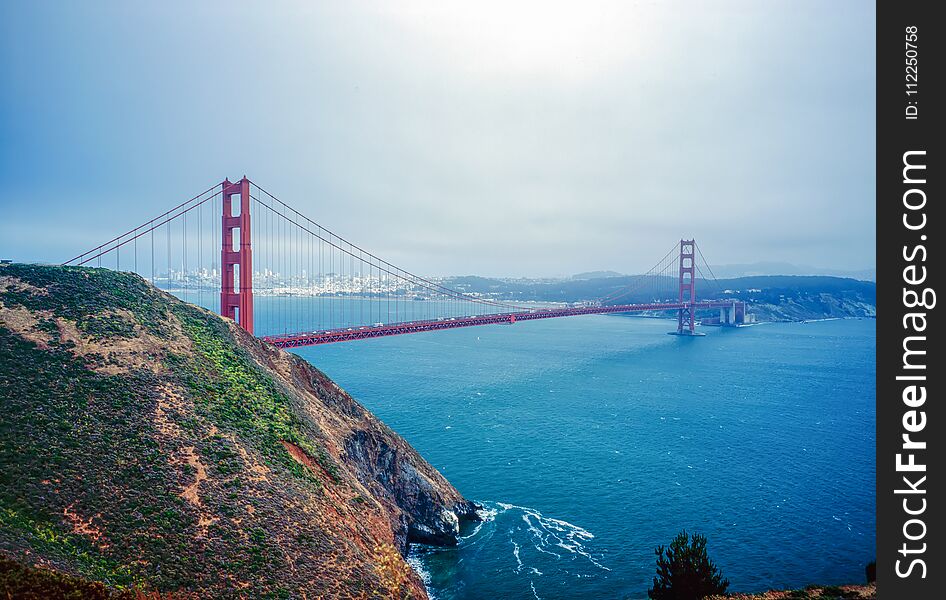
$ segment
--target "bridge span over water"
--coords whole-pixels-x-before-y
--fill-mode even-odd
[[[288,348],[476,326],[595,314],[672,312],[677,318],[676,335],[697,335],[698,311],[715,324],[735,327],[746,321],[746,305],[738,299],[726,298],[695,240],[681,238],[650,270],[610,289],[605,295],[592,301],[542,307],[494,294],[453,289],[433,278],[419,276],[384,260],[313,221],[245,177],[237,182],[223,181],[162,214],[70,260],[64,264],[106,267],[134,272],[187,301],[205,305],[204,295],[219,299],[218,312],[269,343]],[[276,304],[276,315],[267,331],[255,331],[254,295],[266,297]]]

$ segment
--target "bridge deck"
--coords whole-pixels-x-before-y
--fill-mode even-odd
[[[281,348],[290,348],[389,336],[474,326],[494,324],[512,323],[520,321],[594,314],[605,314],[652,311],[678,310],[688,306],[694,311],[698,310],[731,307],[735,301],[724,301],[720,300],[691,303],[659,303],[556,308],[452,318],[395,323],[371,326],[359,326],[293,334],[263,336],[262,340]]]

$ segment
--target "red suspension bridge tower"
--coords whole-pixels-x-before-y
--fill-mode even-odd
[[[695,239],[685,240],[681,238],[679,256],[679,302],[685,304],[678,312],[678,334],[684,334],[695,335],[695,323],[693,306],[696,302],[695,253]]]
[[[253,335],[253,309],[251,232],[250,213],[250,181],[245,177],[234,184],[227,179],[222,183],[223,209],[222,219],[221,286],[220,312],[223,316],[234,320],[249,333]],[[240,211],[237,216],[233,216],[232,198],[237,195],[240,199]],[[234,229],[239,230],[239,248],[234,250]]]

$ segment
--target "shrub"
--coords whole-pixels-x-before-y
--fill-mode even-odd
[[[658,546],[655,551],[657,558],[657,573],[653,581],[653,588],[648,590],[648,596],[655,600],[697,600],[707,596],[724,594],[729,585],[728,579],[723,579],[720,570],[708,557],[706,549],[707,537],[697,534],[691,536],[684,530],[675,537],[668,548]]]
[[[40,600],[46,598],[86,598],[92,600],[106,600],[110,594],[102,583],[86,581],[48,570],[31,568],[8,559],[0,554],[0,593],[6,598],[21,598],[31,600]]]

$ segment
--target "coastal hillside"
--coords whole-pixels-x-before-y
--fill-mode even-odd
[[[722,290],[721,296],[736,298],[747,302],[747,308],[758,321],[787,322],[834,318],[876,318],[876,283],[844,278],[821,276],[753,276],[716,282],[715,287]]]
[[[723,596],[708,597],[706,600],[876,600],[876,585],[872,583],[864,585],[853,585],[831,586],[810,585],[803,589],[789,590],[773,590],[756,594],[750,594],[736,593]]]
[[[696,284],[699,298],[733,298],[745,301],[757,321],[799,321],[830,318],[870,318],[876,316],[876,283],[848,278],[817,276],[766,275],[714,280],[697,279]],[[599,273],[592,273],[593,277],[576,276],[570,279],[549,281],[531,280],[502,280],[477,277],[457,277],[445,279],[444,284],[455,289],[506,301],[583,302],[604,298],[626,289],[633,289],[640,276],[603,276]],[[641,289],[621,295],[621,302],[641,303],[654,301],[652,290]],[[666,289],[674,289],[674,280],[664,280]]]
[[[28,577],[51,572],[63,581],[100,582],[109,593],[136,590],[202,597],[217,596],[325,598],[426,598],[422,582],[403,559],[409,542],[455,545],[461,521],[476,519],[475,507],[397,435],[320,372],[300,358],[261,343],[230,322],[160,291],[135,275],[96,269],[14,265],[0,265],[0,555],[6,596]]]

